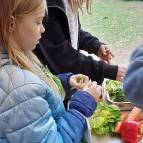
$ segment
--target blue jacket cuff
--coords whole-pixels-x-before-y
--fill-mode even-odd
[[[60,79],[63,86],[66,92],[67,90],[68,92],[69,87],[70,89],[69,81],[70,77],[74,74],[70,73],[65,73],[57,75]]]
[[[69,107],[70,109],[74,109],[78,111],[82,114],[87,117],[89,117],[93,114],[95,109],[96,109],[97,105],[95,100],[93,96],[89,95],[87,92],[83,91],[77,91],[71,98],[70,104]]]

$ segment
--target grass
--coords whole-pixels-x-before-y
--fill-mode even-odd
[[[143,20],[142,15],[143,17],[143,12],[142,8],[143,6],[143,2],[139,1],[111,0],[93,0],[92,11],[92,15],[87,15],[85,11],[83,15],[80,15],[81,24],[83,29],[88,31],[97,36],[102,41],[104,41],[109,44],[116,48],[127,48],[131,47],[135,43],[141,43],[143,40]]]

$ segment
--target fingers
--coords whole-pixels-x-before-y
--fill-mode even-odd
[[[84,84],[88,83],[89,81],[89,77],[84,75],[81,76],[84,78]]]
[[[127,121],[131,121],[136,119],[141,112],[142,110],[140,108],[134,107],[131,112],[130,112],[128,116]]]
[[[79,83],[81,87],[81,88],[87,83],[89,82],[89,77],[85,75],[79,74],[75,77],[78,85]]]
[[[106,58],[109,60],[111,60],[114,56],[111,52],[109,48],[105,48],[106,50]]]
[[[122,123],[121,121],[117,123],[115,127],[115,132],[118,133],[120,132],[120,128]]]
[[[97,85],[97,82],[89,80],[88,76],[83,75],[81,74],[77,74],[79,75],[75,75],[71,76],[70,83],[71,86],[76,88],[77,89],[83,89],[81,90],[86,91],[93,96],[94,96],[94,97],[96,100],[97,102],[101,96],[101,88],[102,90],[101,86]]]
[[[84,90],[88,89],[92,84],[92,81],[90,79],[84,86]]]
[[[97,84],[96,89],[98,93],[96,96],[97,96],[96,101],[97,101],[101,100],[102,92],[102,88],[99,84],[98,86]]]
[[[85,84],[89,82],[89,77],[85,75],[79,74],[75,75],[72,75],[70,78],[69,82],[70,86],[75,87],[73,88],[82,89],[83,88]]]
[[[99,101],[101,96],[101,88],[102,90],[101,86],[97,85],[97,82],[93,81],[95,82],[91,82],[91,80],[84,86],[83,91],[89,92],[88,93],[94,97],[96,101]]]
[[[96,88],[97,90],[97,82],[93,81],[92,83],[91,81],[89,88]]]
[[[102,54],[105,56],[107,54],[107,50],[110,50],[104,45],[102,45],[101,48]]]
[[[116,80],[121,81],[122,81],[125,75],[126,69],[125,67],[118,67],[117,77]]]
[[[110,64],[110,61],[114,56],[111,52],[107,45],[102,44],[100,47],[100,50],[98,51],[100,51],[98,55],[99,55],[100,59],[103,60],[108,61],[106,62]]]

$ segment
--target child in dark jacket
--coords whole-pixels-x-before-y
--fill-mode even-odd
[[[90,53],[94,53],[102,59],[105,59],[108,63],[112,57],[112,55],[107,45],[99,41],[99,39],[93,36],[87,32],[82,30],[80,24],[78,16],[78,10],[82,8],[83,0],[47,0],[49,13],[48,17],[46,17],[44,23],[45,31],[42,36],[40,43],[34,51],[35,53],[43,64],[48,66],[53,73],[58,74],[66,72],[71,72],[75,74],[81,73],[86,75],[93,80],[97,81],[99,85],[103,80],[105,78],[121,80],[124,76],[125,68],[115,65],[110,65],[106,63],[102,60],[103,61],[98,61],[94,60],[91,56],[86,56],[78,51],[84,50]],[[91,4],[91,0],[86,0],[87,9],[89,12]]]

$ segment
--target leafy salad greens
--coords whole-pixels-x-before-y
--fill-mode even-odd
[[[118,81],[108,80],[107,79],[105,87],[109,95],[111,100],[115,102],[127,102],[128,101],[124,94],[121,84],[122,83]]]
[[[118,107],[114,105],[109,105],[103,102],[99,102],[97,105],[97,107],[94,113],[90,119],[89,121],[91,129],[91,131],[93,134],[101,136],[106,135],[111,135],[115,134],[115,126],[117,122],[121,120],[121,115],[120,111]]]

